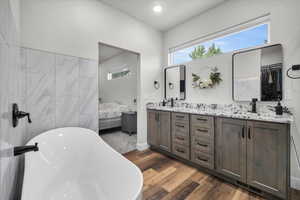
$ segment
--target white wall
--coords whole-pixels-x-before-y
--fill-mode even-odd
[[[147,136],[146,108],[145,103],[150,100],[156,100],[161,97],[161,90],[155,90],[153,86],[153,81],[157,79],[161,80],[161,67],[162,37],[161,33],[126,15],[104,4],[98,0],[26,0],[21,2],[21,41],[23,46],[63,54],[86,58],[98,59],[98,42],[101,42],[140,53],[141,57],[141,63],[138,72],[139,76],[138,83],[138,147],[140,148],[145,147]]]
[[[270,13],[271,35],[271,43],[280,43],[283,45],[284,57],[284,68],[286,69],[293,64],[300,63],[300,23],[298,15],[300,4],[300,0],[287,0],[283,1],[279,0],[255,0],[249,1],[231,0],[201,15],[190,20],[183,24],[178,26],[164,34],[164,64],[167,64],[167,57],[168,49],[186,42],[229,27],[238,24],[265,14]],[[292,134],[296,144],[296,149],[300,154],[300,135],[296,126],[300,124],[300,88],[299,86],[300,80],[291,80],[284,77],[284,89],[285,101],[289,106],[293,108],[296,120],[295,125],[292,130]],[[300,177],[300,170],[299,163],[296,162],[295,153],[292,153],[292,175],[295,179]],[[229,97],[226,95],[218,97],[220,104]],[[197,94],[188,92],[187,95],[195,96]],[[229,87],[225,90],[229,91]],[[292,151],[295,151],[294,146]],[[188,85],[192,83],[187,82]],[[219,59],[217,56],[215,59]],[[228,78],[231,79],[230,75]]]
[[[112,102],[119,102],[126,105],[135,110],[136,109],[136,105],[133,100],[137,98],[137,70],[139,63],[138,59],[140,59],[138,55],[131,52],[125,52],[123,53],[103,62],[100,63],[99,72],[99,79],[100,77],[99,86],[99,91],[100,97],[103,103]],[[120,72],[125,68],[130,70],[130,75],[125,77],[109,80],[107,78],[107,73]]]
[[[215,57],[211,57],[206,59],[200,59],[186,63],[186,91],[187,95],[186,97],[186,101],[195,103],[199,102],[204,103],[209,103],[207,104],[213,103],[226,104],[232,103],[232,99],[231,74],[232,73],[231,68],[231,53],[227,54],[223,54]],[[203,79],[208,79],[212,67],[218,67],[219,71],[220,71],[222,80],[221,84],[213,88],[209,89],[199,89],[198,87],[194,88],[192,86],[192,73],[199,75]]]

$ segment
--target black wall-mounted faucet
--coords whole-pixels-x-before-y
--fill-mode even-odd
[[[28,123],[32,123],[30,116],[30,113],[27,113],[23,111],[19,111],[18,105],[15,102],[13,105],[12,115],[12,119],[13,127],[17,127],[19,119],[21,119],[25,117],[27,117]]]
[[[35,145],[24,146],[14,147],[14,156],[16,156],[24,154],[28,152],[34,151],[35,152],[39,151],[38,143],[35,143]]]
[[[253,98],[251,104],[252,108],[251,112],[253,113],[257,113],[257,104],[255,103],[259,100],[257,98]]]

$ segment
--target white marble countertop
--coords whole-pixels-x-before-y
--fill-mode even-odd
[[[228,109],[224,108],[220,109],[219,108],[215,109],[208,108],[204,109],[192,108],[180,107],[160,106],[157,104],[153,103],[149,103],[148,105],[147,103],[147,109],[157,110],[164,111],[177,112],[193,114],[206,115],[213,116],[226,117],[240,119],[252,120],[261,121],[291,124],[293,121],[293,116],[289,114],[277,115],[273,112],[272,111],[260,113],[243,112],[238,110],[236,111],[232,111],[232,109]]]

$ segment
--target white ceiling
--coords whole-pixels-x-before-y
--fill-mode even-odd
[[[222,3],[227,0],[156,0],[101,0],[101,1],[138,19],[162,31],[166,31],[175,26],[184,22],[194,16],[200,15],[202,13]],[[159,14],[155,14],[152,9],[157,3],[161,4],[163,8],[163,12]]]

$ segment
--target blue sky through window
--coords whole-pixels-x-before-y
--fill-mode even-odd
[[[172,56],[173,56],[173,62],[170,64],[178,64],[191,61],[192,59],[189,55],[197,46],[202,45],[207,49],[214,43],[216,46],[220,48],[223,53],[230,52],[242,49],[256,46],[264,44],[268,41],[268,24],[262,24],[264,25],[257,26],[253,28],[249,29],[233,34],[223,37],[214,39],[191,47],[174,52]]]

